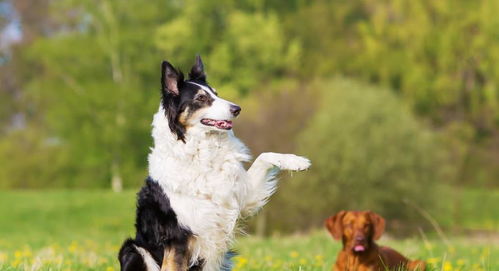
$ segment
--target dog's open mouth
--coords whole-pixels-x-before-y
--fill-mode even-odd
[[[228,130],[232,129],[232,121],[228,120],[221,120],[205,119],[201,119],[201,123],[208,126],[213,126],[219,129]]]

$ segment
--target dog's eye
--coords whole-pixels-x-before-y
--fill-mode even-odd
[[[205,95],[198,95],[196,98],[196,100],[202,102],[206,102],[208,99],[209,98]]]

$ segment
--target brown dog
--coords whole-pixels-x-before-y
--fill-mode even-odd
[[[425,271],[425,263],[422,261],[411,261],[406,258],[396,251],[388,247],[379,246],[373,241],[379,239],[384,232],[385,224],[385,220],[377,214],[370,211],[341,211],[335,215],[328,218],[325,222],[325,226],[336,240],[342,240],[343,244],[343,248],[339,253],[335,264],[333,268],[334,271],[374,271],[397,270]]]

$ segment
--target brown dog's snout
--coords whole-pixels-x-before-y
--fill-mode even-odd
[[[365,237],[363,234],[357,234],[354,239],[359,242],[365,241],[366,238]]]

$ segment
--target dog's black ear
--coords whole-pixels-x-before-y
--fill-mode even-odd
[[[196,58],[195,63],[191,69],[190,73],[189,74],[189,79],[192,80],[197,80],[205,82],[206,80],[206,75],[204,71],[204,66],[202,61],[200,55],[197,55]]]
[[[165,115],[167,118],[169,127],[172,133],[176,134],[178,139],[185,142],[185,128],[178,120],[178,110],[180,98],[179,91],[184,80],[184,77],[182,72],[174,68],[169,62],[163,60],[162,65],[161,75],[162,95],[162,106],[165,111]]]
[[[178,71],[167,61],[163,61],[162,63],[161,74],[161,79],[162,91],[166,93],[172,94],[178,97],[179,93],[178,83],[181,76],[179,71]]]

